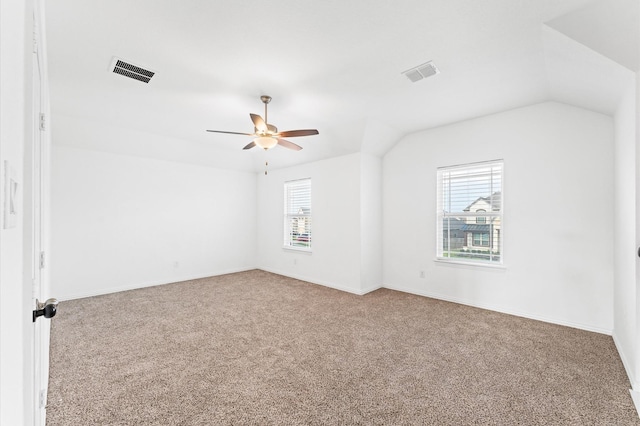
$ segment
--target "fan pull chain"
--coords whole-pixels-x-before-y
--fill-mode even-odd
[[[264,150],[265,168],[265,173],[264,171],[265,176],[268,175],[268,154],[267,150]]]

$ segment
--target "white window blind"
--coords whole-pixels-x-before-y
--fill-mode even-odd
[[[437,172],[437,258],[451,261],[502,264],[503,258],[503,160],[439,168]]]
[[[311,199],[311,178],[285,182],[284,187],[284,243],[285,247],[307,250],[311,250],[312,239],[311,222],[312,222]]]

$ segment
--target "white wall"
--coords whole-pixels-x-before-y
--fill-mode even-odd
[[[283,169],[269,171],[268,176],[258,175],[258,265],[261,269],[358,294],[362,294],[372,289],[375,278],[368,279],[364,287],[361,273],[362,257],[361,238],[362,226],[375,228],[376,216],[365,225],[361,221],[361,195],[362,155],[358,153]],[[311,177],[312,181],[312,254],[283,248],[283,185],[285,181]],[[367,175],[375,170],[375,161],[370,159],[371,164],[367,166]],[[375,205],[375,195],[365,196],[369,205]],[[375,247],[368,252],[375,253]]]
[[[238,155],[239,148],[231,150],[219,150],[220,140],[212,139],[207,142],[179,139],[169,135],[156,133],[152,134],[144,131],[114,125],[103,119],[98,120],[94,118],[78,117],[71,115],[56,113],[52,118],[56,133],[64,136],[64,146],[97,151],[107,151],[115,154],[185,163],[209,167],[233,170],[252,170],[256,158],[253,152],[248,155]],[[60,98],[53,101],[61,102]]]
[[[256,233],[256,174],[236,172],[200,166],[107,153],[56,145],[53,150],[52,191],[52,293],[62,300],[239,271],[254,268],[256,263],[255,237]],[[54,143],[63,143],[65,134],[54,127]]]
[[[549,102],[408,135],[383,158],[383,260],[383,285],[387,287],[500,311],[606,333],[613,330],[613,125],[610,117],[562,104]],[[434,261],[436,254],[436,167],[504,158],[504,253],[505,269],[454,265]],[[425,271],[426,278],[420,279],[420,271]]]
[[[634,389],[636,379],[636,317],[637,313],[636,298],[636,252],[635,247],[636,217],[636,115],[635,82],[631,82],[627,96],[622,99],[614,120],[615,125],[614,172],[614,252],[614,326],[613,337]]]

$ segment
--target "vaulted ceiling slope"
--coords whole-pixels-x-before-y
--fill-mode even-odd
[[[630,15],[638,19],[638,0],[380,0],[326,1],[292,0],[260,1],[204,0],[49,0],[46,4],[49,69],[55,143],[252,171],[259,170],[266,154],[257,150],[243,151],[247,137],[206,133],[205,129],[253,132],[248,113],[263,114],[260,94],[272,95],[268,119],[281,129],[317,128],[321,135],[295,139],[304,149],[296,153],[276,147],[268,153],[275,168],[361,151],[382,155],[404,134],[548,100],[558,100],[612,115],[623,78],[629,78],[637,68],[638,37]],[[154,78],[147,84],[112,73],[108,68],[114,56],[155,71]],[[441,74],[413,83],[400,73],[432,59]]]

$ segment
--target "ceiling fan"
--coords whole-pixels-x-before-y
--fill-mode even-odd
[[[254,137],[253,141],[246,145],[243,149],[249,149],[257,146],[266,150],[273,148],[276,144],[294,150],[301,150],[303,147],[282,138],[306,136],[315,135],[319,134],[318,130],[314,129],[292,130],[279,132],[276,126],[267,123],[267,104],[273,99],[269,96],[264,95],[260,97],[265,106],[264,120],[260,115],[254,114],[249,114],[254,125],[254,133],[244,133],[227,131],[207,130],[207,132],[242,135]]]

